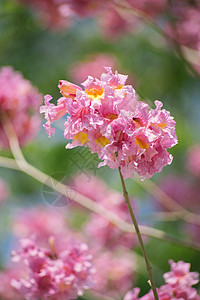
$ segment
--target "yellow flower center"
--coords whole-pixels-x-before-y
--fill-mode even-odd
[[[149,147],[149,145],[141,140],[140,138],[135,138],[136,140],[136,144],[138,144],[141,149],[148,149]]]
[[[95,100],[96,99],[98,100],[102,98],[104,91],[104,89],[102,88],[89,88],[91,89],[86,89],[86,92],[91,100]]]
[[[159,128],[163,129],[162,130],[168,125],[164,122],[160,122],[162,123],[151,123],[151,127],[157,132],[159,132]]]
[[[104,136],[99,136],[101,137],[97,138],[95,142],[98,144],[99,144],[103,147],[104,147],[111,142]]]
[[[158,126],[162,129],[164,129],[167,125],[167,124],[163,122],[161,123],[157,123]]]
[[[123,85],[118,85],[118,86],[114,88],[116,89],[122,89],[123,87]]]
[[[113,120],[118,118],[118,115],[110,113],[110,115],[109,113],[106,117],[106,119],[109,119],[110,121],[114,121]]]
[[[85,144],[88,142],[89,142],[89,140],[87,136],[88,136],[87,133],[83,132],[80,132],[76,134],[74,138],[74,140],[78,141],[82,144],[84,145]]]

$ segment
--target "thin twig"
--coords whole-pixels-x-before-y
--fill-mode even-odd
[[[121,168],[120,167],[118,168],[122,185],[123,190],[123,194],[129,211],[133,224],[135,228],[136,233],[138,238],[141,249],[145,260],[147,272],[148,272],[152,290],[154,295],[155,300],[159,300],[158,298],[158,294],[157,294],[155,282],[153,277],[152,270],[148,257],[147,252],[146,252],[142,238],[138,224],[135,216],[130,202],[128,193],[126,188],[125,183],[123,176],[121,172]]]

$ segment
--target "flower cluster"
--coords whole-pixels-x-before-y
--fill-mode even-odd
[[[197,293],[196,289],[191,287],[199,282],[199,274],[196,272],[190,272],[190,264],[180,261],[176,263],[172,260],[169,261],[171,267],[171,271],[163,275],[166,284],[157,289],[159,300],[168,300],[172,299],[177,300],[179,299],[184,300],[199,300],[200,296]],[[152,291],[140,298],[139,297],[140,288],[136,288],[130,291],[125,295],[124,300],[153,300],[154,298]]]
[[[21,145],[30,140],[37,132],[39,130],[40,120],[39,116],[37,112],[42,100],[42,96],[38,92],[31,84],[31,83],[23,78],[18,72],[14,72],[11,67],[3,67],[0,71],[0,136],[0,148],[7,147],[9,144],[4,130],[3,123],[5,118],[9,118],[18,137],[19,141]]]
[[[21,240],[21,250],[17,252],[13,252],[13,262],[19,262],[22,270],[24,265],[24,275],[20,280],[12,279],[10,284],[21,293],[25,298],[31,300],[44,299],[75,299],[78,295],[82,295],[84,290],[90,288],[92,285],[92,278],[95,270],[91,262],[92,256],[89,254],[87,245],[76,241],[69,241],[68,247],[64,250],[60,252],[56,252],[56,245],[55,240],[52,236],[49,240],[50,250],[39,247],[33,240],[27,239]]]
[[[87,17],[99,12],[105,5],[104,1],[98,0],[58,0],[60,1],[54,0],[33,0],[35,1],[27,0],[18,0],[21,2],[30,6],[37,14],[40,20],[43,25],[58,29],[67,27],[71,24],[73,19],[77,17]]]
[[[131,14],[124,11],[121,13],[118,6],[114,4],[112,0],[103,1],[101,0],[53,0],[17,0],[30,6],[37,14],[41,22],[46,26],[57,29],[69,27],[76,18],[82,18],[93,17],[99,22],[103,30],[104,34],[111,38],[120,36],[120,34],[129,31],[139,23],[142,21]],[[128,0],[127,3],[131,9],[141,12],[151,17],[157,17],[163,12],[167,5],[167,0]]]
[[[83,224],[83,231],[84,235],[87,239],[87,244],[91,246],[94,259],[93,261],[96,268],[95,280],[96,282],[92,289],[103,295],[106,295],[115,298],[120,295],[123,296],[126,290],[130,289],[136,276],[133,271],[135,266],[135,258],[129,250],[138,243],[137,237],[132,234],[134,233],[122,233],[121,230],[104,218],[94,213],[91,213],[87,219]],[[83,173],[74,177],[72,184],[76,186],[77,191],[82,194],[91,199],[115,214],[123,220],[129,222],[130,220],[130,216],[123,196],[119,193],[109,188],[101,179],[90,174]],[[135,210],[135,204],[132,198],[131,202]],[[73,208],[79,209],[83,209],[77,205]],[[73,202],[70,206],[73,207]]]
[[[94,263],[96,268],[96,272],[95,277],[96,282],[92,289],[103,295],[109,296],[115,299],[123,296],[126,291],[132,287],[135,277],[134,271],[135,267],[135,257],[128,252],[123,248],[116,252],[111,251],[107,251],[94,258]]]
[[[10,268],[5,269],[7,270],[0,271],[0,283],[1,281],[0,290],[0,299],[7,300],[14,300],[12,299],[19,300],[25,300],[24,296],[15,288],[11,286],[10,281],[14,278],[19,280],[23,275],[23,273],[20,268],[13,268],[13,266]]]
[[[200,189],[195,185],[179,175],[179,176],[172,175],[170,176],[164,177],[159,183],[159,187],[170,197],[175,201],[183,206],[188,209],[193,210],[197,210],[199,206],[200,193]],[[157,202],[156,205],[161,206],[161,204]],[[163,205],[161,208],[164,209]],[[192,203],[192,208],[191,206]]]
[[[104,218],[100,216],[93,213],[90,216],[84,227],[84,230],[90,241],[95,241],[95,246],[100,249],[104,248],[115,249],[119,248],[121,246],[128,248],[131,248],[139,243],[138,242],[136,235],[134,237],[133,233],[121,233],[121,230]],[[109,211],[111,211],[123,220],[127,222],[131,222],[130,215],[123,196],[119,193],[109,190],[107,195],[100,204],[103,206]],[[135,212],[135,206],[132,198],[131,201],[133,207]]]
[[[138,240],[136,236],[133,235],[133,233],[122,233],[120,229],[107,220],[101,216],[94,213],[90,213],[89,216],[83,225],[83,231],[88,240],[88,243],[94,244],[93,248],[93,252],[100,251],[103,249],[110,250],[110,249],[115,250],[121,246],[129,249],[138,244]],[[81,194],[89,198],[98,203],[109,211],[111,211],[117,216],[124,221],[132,223],[129,212],[123,196],[118,192],[111,189],[99,178],[92,175],[88,173],[84,174],[82,173],[75,176],[70,184],[76,186],[76,190]],[[135,199],[131,198],[131,204],[135,212],[137,209]],[[79,205],[72,203],[72,205],[82,209]]]
[[[31,236],[34,236],[34,241],[38,248],[49,249],[49,240],[52,241],[52,235],[55,239],[55,246],[58,256],[69,247],[69,239],[75,239],[81,241],[86,240],[93,258],[93,263],[96,269],[93,279],[95,284],[91,288],[101,294],[117,297],[117,293],[123,296],[126,291],[131,288],[135,276],[133,272],[135,265],[135,258],[129,250],[137,242],[132,233],[123,234],[119,229],[108,222],[105,223],[103,218],[99,217],[95,214],[90,215],[83,228],[82,234],[70,228],[64,214],[55,210],[55,208],[45,208],[39,205],[38,207],[21,210],[17,213],[13,219],[13,230],[16,240],[20,238],[27,239]],[[82,174],[75,177],[74,181],[77,187],[78,192],[82,192],[85,196],[91,197],[93,194],[93,200],[104,205],[109,209],[114,208],[114,212],[126,220],[129,215],[123,197],[119,194],[109,189],[103,181],[91,175],[89,181],[87,176]],[[16,264],[7,267],[0,275],[6,284],[5,288],[0,289],[0,296],[7,300],[6,295],[16,293],[21,295],[20,290],[16,290],[16,286],[9,286],[10,279],[14,279],[18,282],[28,274],[24,271],[24,266],[16,269]],[[80,212],[81,206],[71,204],[69,210],[69,216],[77,215],[73,211]],[[121,282],[119,287],[119,273]],[[17,269],[22,270],[17,273]]]
[[[174,38],[174,40],[182,45],[198,50],[200,49],[200,21],[199,17],[200,13],[200,6],[198,1],[193,3],[188,1],[174,1],[174,3],[169,9],[170,12],[173,19],[172,23],[167,26],[169,35]]]
[[[49,95],[45,95],[45,106],[41,106],[41,113],[45,113],[45,117],[48,121],[44,126],[50,137],[56,131],[51,126],[53,122],[68,113],[70,114],[65,124],[65,130],[64,135],[66,139],[73,139],[72,143],[69,143],[65,148],[70,149],[79,146],[84,146],[89,147],[92,153],[98,153],[99,158],[104,161],[98,167],[106,165],[114,169],[120,167],[125,178],[129,177],[133,177],[136,171],[142,179],[153,177],[151,176],[156,172],[160,172],[162,168],[172,162],[172,156],[166,151],[177,143],[177,138],[175,132],[175,121],[168,111],[161,109],[163,104],[159,101],[155,101],[156,109],[150,109],[147,103],[138,101],[135,91],[131,85],[126,85],[127,76],[123,75],[117,73],[113,74],[111,68],[105,68],[107,72],[102,74],[99,80],[90,76],[83,84],[84,90],[79,87],[66,81],[60,81],[59,88],[63,96],[57,102],[57,106],[48,102],[53,98]]]

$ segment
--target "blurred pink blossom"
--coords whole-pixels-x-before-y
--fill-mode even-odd
[[[194,210],[199,207],[200,190],[195,185],[179,175],[173,175],[165,177],[160,181],[159,186],[165,193],[175,201],[185,207],[191,210],[191,208]],[[159,206],[161,206],[161,204],[155,203]],[[161,209],[165,209],[163,205]]]
[[[60,29],[64,28],[69,27],[76,17],[82,18],[83,17],[87,17],[94,16],[105,7],[105,2],[100,0],[31,0],[18,0],[21,2],[29,6],[36,14],[40,21],[43,25],[53,29]]]
[[[200,178],[200,143],[189,148],[188,154],[187,157],[186,165],[189,171],[195,176]]]
[[[98,251],[103,248],[114,249],[118,248],[121,246],[125,247],[130,248],[138,244],[137,236],[130,233],[122,233],[121,230],[107,220],[100,216],[95,214],[91,214],[87,222],[85,223],[84,230],[90,241],[95,242],[95,246]],[[111,190],[107,192],[107,196],[103,198],[101,204],[109,211],[111,211],[123,220],[131,223],[130,215],[124,198],[121,194]],[[131,201],[135,212],[135,206],[132,198]]]
[[[193,5],[184,1],[174,1],[174,2],[169,8],[169,10],[172,16],[171,22],[169,24],[168,22],[167,31],[170,37],[172,37],[175,41],[184,46],[186,46],[195,49],[200,49],[200,17],[199,19],[200,11],[200,5]]]
[[[25,300],[24,296],[15,288],[10,285],[11,281],[13,278],[18,279],[23,276],[23,273],[20,268],[16,268],[16,270],[13,266],[9,269],[8,267],[6,270],[1,270],[0,273],[0,283],[1,281],[0,288],[0,298],[4,300],[14,300],[12,299],[19,300]]]
[[[34,11],[35,11],[36,15],[40,21],[44,26],[50,27],[55,29],[59,29],[65,27],[65,28],[71,25],[73,14],[73,12],[67,0],[32,0],[34,1],[28,0],[18,0],[21,2],[27,5]]]
[[[114,40],[118,38],[124,34],[127,33],[131,32],[133,30],[138,30],[138,29],[141,24],[141,22],[134,16],[131,13],[127,12],[122,12],[124,11],[119,12],[115,7],[112,6],[108,9],[104,10],[98,19],[98,22],[100,26],[102,33],[103,37],[105,38],[105,37],[110,40]]]
[[[92,153],[98,153],[99,158],[104,161],[99,164],[99,167],[106,165],[113,169],[120,167],[124,177],[134,177],[134,172],[138,173],[141,179],[150,178],[156,172],[160,172],[164,166],[172,163],[172,155],[167,152],[167,149],[172,147],[177,144],[177,138],[175,132],[175,121],[168,111],[161,109],[163,105],[161,101],[155,101],[156,109],[150,109],[148,105],[138,100],[135,91],[131,85],[125,85],[127,79],[126,75],[117,74],[117,70],[113,75],[111,68],[105,68],[107,73],[103,73],[99,80],[90,76],[83,84],[84,90],[76,89],[76,97],[68,95],[64,96],[66,101],[65,103],[67,111],[70,115],[64,125],[65,127],[64,137],[73,141],[67,144],[66,148],[69,149],[79,146],[84,146],[89,147]],[[48,122],[44,125],[47,132],[50,136],[53,130],[49,121],[47,114],[45,112],[45,117]],[[48,110],[48,103],[41,108],[41,112]],[[57,101],[60,102],[62,98]]]
[[[106,54],[101,53],[103,54],[99,54],[90,56],[84,61],[77,63],[73,66],[72,67],[70,71],[70,75],[71,75],[73,80],[79,84],[80,84],[87,78],[88,74],[88,73],[92,76],[98,78],[104,71],[104,66],[110,65],[113,68],[117,68],[118,64],[117,59],[113,56]]]
[[[76,299],[78,295],[82,295],[85,289],[91,288],[95,270],[91,262],[92,256],[89,254],[87,245],[76,241],[69,241],[67,249],[57,253],[56,244],[56,240],[52,237],[50,240],[50,249],[40,248],[33,240],[27,239],[21,240],[21,250],[13,253],[13,262],[19,262],[24,264],[24,269],[27,273],[25,277],[18,279],[13,278],[11,281],[11,285],[21,293],[26,299],[34,300],[38,300],[39,298],[52,300],[59,299]]]
[[[70,185],[75,186],[76,190],[81,194],[91,199],[96,202],[103,202],[106,197],[109,189],[105,182],[96,176],[93,175],[89,173],[82,173],[75,176],[74,177],[70,183]]]
[[[18,214],[15,214],[13,221],[13,231],[16,237],[21,238],[27,238],[33,235],[38,245],[43,247],[47,247],[50,236],[56,236],[57,249],[63,249],[65,246],[65,242],[71,237],[75,235],[75,234],[69,227],[67,223],[66,216],[60,211],[56,211],[55,208],[51,208],[39,206],[38,207],[21,210]]]
[[[5,117],[9,118],[18,137],[20,144],[22,145],[33,138],[39,130],[40,118],[38,113],[39,107],[41,104],[42,98],[41,94],[38,93],[37,89],[33,87],[29,81],[24,79],[20,73],[16,72],[10,67],[3,67],[0,71],[0,102],[1,120]],[[0,148],[8,147],[8,141],[5,133],[3,127],[2,123],[0,123]]]
[[[125,294],[126,289],[130,289],[134,282],[134,277],[133,273],[135,265],[134,258],[130,253],[126,252],[126,250],[122,249],[121,253],[119,252],[111,252],[107,251],[101,254],[94,259],[94,264],[96,268],[96,272],[95,277],[96,283],[93,288],[96,291],[102,294],[115,298],[118,298]]]
[[[140,11],[146,14],[146,15],[154,18],[158,16],[163,13],[166,9],[168,4],[168,1],[166,0],[129,0],[127,1],[133,9]]]

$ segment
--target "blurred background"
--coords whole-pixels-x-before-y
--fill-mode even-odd
[[[200,76],[199,72],[200,60],[198,56],[199,46],[188,44],[179,37],[180,30],[176,33],[176,23],[170,29],[169,21],[174,17],[173,12],[182,11],[191,2],[183,0],[182,6],[168,11],[162,7],[158,8],[162,1],[152,1],[158,10],[148,10],[138,7],[132,12],[126,4],[123,8],[123,0],[119,2],[113,13],[114,4],[104,5],[94,1],[94,6],[87,4],[92,1],[73,1],[78,3],[75,8],[64,1],[25,1],[0,0],[0,67],[11,66],[15,71],[19,71],[42,95],[49,94],[58,99],[60,95],[57,86],[60,79],[67,80],[79,85],[90,75],[99,76],[103,71],[103,66],[110,66],[122,74],[129,74],[128,83],[133,85],[142,100],[147,102],[153,107],[153,100],[162,100],[165,109],[169,110],[176,120],[176,131],[179,143],[170,152],[174,158],[172,164],[164,168],[162,173],[155,174],[151,180],[174,200],[195,214],[200,214]],[[72,203],[66,205],[65,201],[55,200],[60,196],[22,172],[0,167],[0,177],[2,181],[1,197],[0,218],[0,265],[3,271],[9,263],[11,250],[17,242],[16,225],[20,216],[25,215],[33,208],[40,207],[39,211],[52,210],[65,220],[69,227],[84,236],[84,227],[91,213]],[[66,141],[63,137],[63,119],[56,122],[56,135],[49,139],[42,125],[45,121],[41,115],[41,124],[35,138],[23,145],[23,153],[28,162],[49,175],[63,182],[69,183],[74,182],[74,188],[82,192],[80,181],[73,180],[82,173],[89,186],[95,175],[107,184],[106,190],[121,193],[120,179],[117,170],[112,170],[107,167],[98,168],[99,160],[96,154],[91,154],[87,148],[65,149]],[[200,242],[200,226],[188,223],[176,217],[153,197],[138,181],[137,175],[135,179],[126,179],[127,187],[136,208],[139,223],[155,227],[182,239]],[[145,238],[147,252],[154,269],[155,279],[158,285],[163,284],[162,274],[169,270],[168,259],[181,260],[191,263],[193,271],[200,271],[199,251],[151,238]],[[148,290],[146,268],[135,262],[133,278],[124,290],[119,292],[121,298],[132,287],[140,287],[144,295]],[[190,9],[197,10],[196,23],[192,14],[188,17],[184,15],[180,26],[184,31],[183,21],[193,20],[194,24],[190,24],[191,34],[200,33],[200,10],[198,4]],[[0,155],[6,157],[12,157],[9,149],[1,148]],[[129,249],[129,253],[141,254],[140,248],[136,245],[133,251]],[[106,287],[105,294],[112,296],[111,287]],[[90,295],[81,298],[89,299]]]

